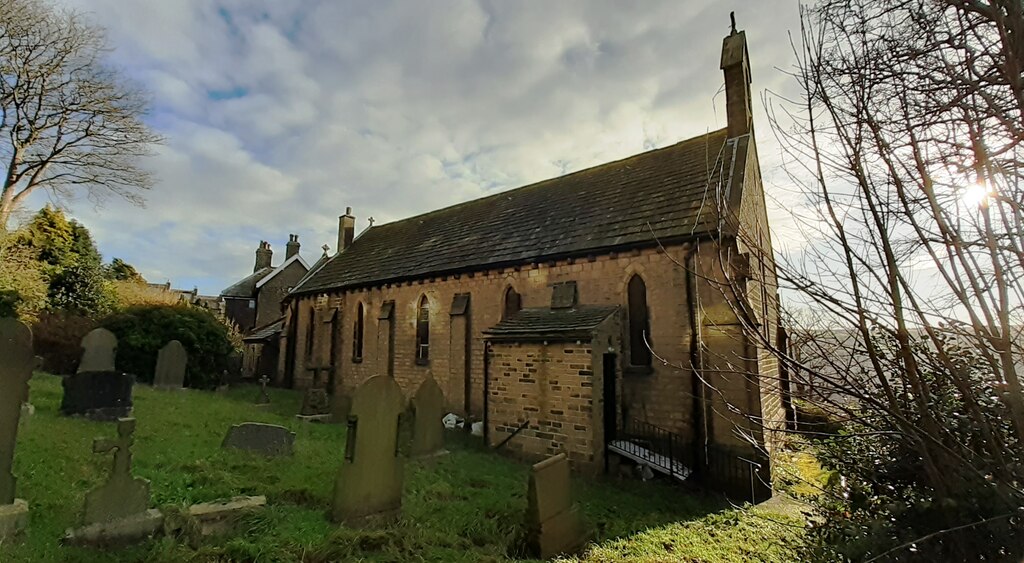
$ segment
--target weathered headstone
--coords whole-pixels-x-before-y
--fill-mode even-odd
[[[532,466],[529,480],[527,517],[528,547],[534,556],[545,559],[577,551],[587,542],[588,536],[583,527],[577,507],[573,505],[570,493],[570,464],[565,454],[559,454]]]
[[[414,424],[410,453],[412,457],[423,457],[435,455],[443,451],[444,443],[444,425],[443,421],[445,402],[443,391],[433,378],[428,377],[419,387],[411,402]]]
[[[183,388],[188,356],[184,346],[177,340],[170,340],[158,353],[154,382],[154,387],[161,389],[178,389]]]
[[[154,533],[162,527],[163,517],[159,510],[149,509],[150,485],[148,480],[133,477],[131,473],[132,453],[136,423],[135,418],[120,418],[117,425],[118,437],[114,439],[96,438],[93,444],[94,453],[114,453],[112,469],[107,482],[86,495],[82,529],[67,532],[64,541],[74,543],[117,543],[138,540]]]
[[[321,388],[311,388],[306,391],[300,411],[300,415],[305,417],[326,415],[330,415],[330,400],[327,391]]]
[[[64,393],[60,409],[64,415],[82,415],[97,420],[116,420],[130,415],[132,406],[132,390],[135,377],[115,371],[114,360],[117,344],[115,335],[102,328],[92,331],[82,340],[83,356],[76,374],[64,378],[62,382]]]
[[[28,505],[24,500],[14,498],[16,481],[12,471],[19,421],[22,412],[22,404],[27,399],[28,385],[35,362],[32,349],[32,336],[28,327],[14,319],[0,317],[0,542],[14,535],[27,525]]]
[[[262,375],[259,380],[260,384],[260,391],[256,398],[255,403],[258,405],[266,405],[271,402],[270,397],[267,390],[267,386],[270,380],[267,375]]]
[[[105,328],[97,328],[88,333],[81,342],[83,354],[76,373],[97,372],[115,372],[115,360],[117,344],[116,336]]]
[[[352,405],[348,420],[348,429],[344,460],[335,483],[332,520],[351,526],[361,526],[398,520],[401,510],[404,469],[398,434],[401,416],[406,405],[401,389],[393,379],[378,375],[370,378],[357,389],[352,399]]]
[[[258,423],[248,422],[239,425],[235,425],[230,428],[222,444],[222,448],[236,448],[254,452],[269,456],[290,456],[293,452],[295,434],[282,426]]]

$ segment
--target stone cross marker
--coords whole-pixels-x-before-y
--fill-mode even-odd
[[[264,373],[259,380],[261,386],[260,391],[255,401],[256,404],[263,405],[269,404],[271,402],[270,397],[267,390],[267,386],[270,380]]]
[[[131,477],[131,448],[133,444],[136,422],[135,418],[120,418],[118,422],[118,437],[114,439],[97,438],[94,442],[93,449],[94,453],[103,453],[114,452],[114,460],[110,477],[105,484],[87,494],[85,501],[85,525],[114,521],[145,513],[148,507],[150,494],[150,484],[148,480]]]
[[[183,387],[188,356],[184,346],[177,340],[171,340],[158,353],[154,382],[154,387],[164,389],[178,389]]]
[[[32,346],[32,336],[29,328],[17,320],[8,318],[0,318],[0,505],[9,505],[15,502],[15,480],[12,469],[19,420],[23,401],[27,398],[28,384],[35,362]]]
[[[348,429],[344,460],[335,483],[332,519],[350,526],[356,526],[393,521],[400,518],[404,472],[399,440],[400,418],[405,408],[404,396],[398,384],[389,377],[377,375],[364,382],[353,395],[351,411],[348,417]]]
[[[528,545],[533,555],[542,559],[548,559],[564,553],[572,553],[582,547],[588,541],[588,535],[584,530],[577,508],[571,501],[570,488],[570,467],[568,459],[565,454],[558,454],[533,466],[529,477],[528,502],[526,521],[528,533]]]
[[[84,351],[76,373],[97,372],[115,372],[115,359],[117,344],[117,340],[114,334],[103,328],[97,328],[88,333],[82,340],[81,345]]]
[[[414,420],[413,432],[410,455],[414,457],[430,456],[441,452],[444,446],[444,428],[442,419],[444,415],[445,398],[442,390],[433,378],[428,377],[420,386],[412,400],[412,405]]]

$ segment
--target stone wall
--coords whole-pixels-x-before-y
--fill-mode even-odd
[[[599,465],[603,445],[599,438],[595,441],[595,429],[601,427],[600,409],[594,407],[595,367],[592,361],[592,347],[590,343],[523,343],[497,342],[491,345],[488,387],[489,400],[487,418],[489,445],[494,446],[509,438],[524,422],[529,424],[506,444],[505,449],[533,462],[560,453],[565,453],[577,468]]]
[[[265,284],[258,289],[258,295],[255,322],[255,327],[260,327],[275,321],[282,317],[281,302],[290,290],[306,274],[306,268],[296,260],[290,264],[284,271],[279,272]]]

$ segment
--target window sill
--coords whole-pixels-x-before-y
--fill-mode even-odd
[[[624,372],[625,376],[643,376],[650,375],[654,372],[651,366],[642,366],[630,365],[625,367]]]
[[[351,362],[354,364],[359,364],[363,362],[363,358],[361,357],[352,357]]]
[[[415,365],[424,366],[430,365],[429,364],[429,359],[427,358],[416,358],[415,361]]]

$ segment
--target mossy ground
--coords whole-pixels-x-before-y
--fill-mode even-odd
[[[158,392],[141,385],[135,389],[135,415],[138,420],[134,452],[134,474],[152,482],[152,503],[171,514],[190,504],[243,494],[262,494],[268,497],[268,509],[247,519],[236,534],[195,548],[180,539],[166,537],[117,551],[98,551],[60,546],[64,529],[78,525],[85,493],[104,481],[111,464],[111,456],[91,453],[92,438],[115,435],[115,425],[59,416],[60,378],[38,373],[31,382],[31,400],[37,412],[22,422],[15,462],[19,496],[31,503],[31,528],[15,541],[0,546],[0,562],[134,562],[205,561],[229,562],[428,561],[504,561],[522,559],[521,544],[528,466],[489,452],[460,435],[449,435],[449,455],[426,462],[411,462],[407,468],[402,522],[379,530],[352,530],[330,524],[326,518],[334,478],[343,454],[345,426],[308,424],[295,421],[301,395],[293,391],[271,390],[273,402],[268,410],[254,407],[255,387],[236,388],[224,394],[196,391]],[[736,509],[718,497],[701,495],[664,484],[576,479],[574,495],[594,533],[594,543],[577,559],[581,561],[794,561],[803,539],[801,519],[757,509]],[[295,456],[270,460],[242,452],[221,450],[220,443],[228,427],[246,420],[284,425],[297,433]]]

